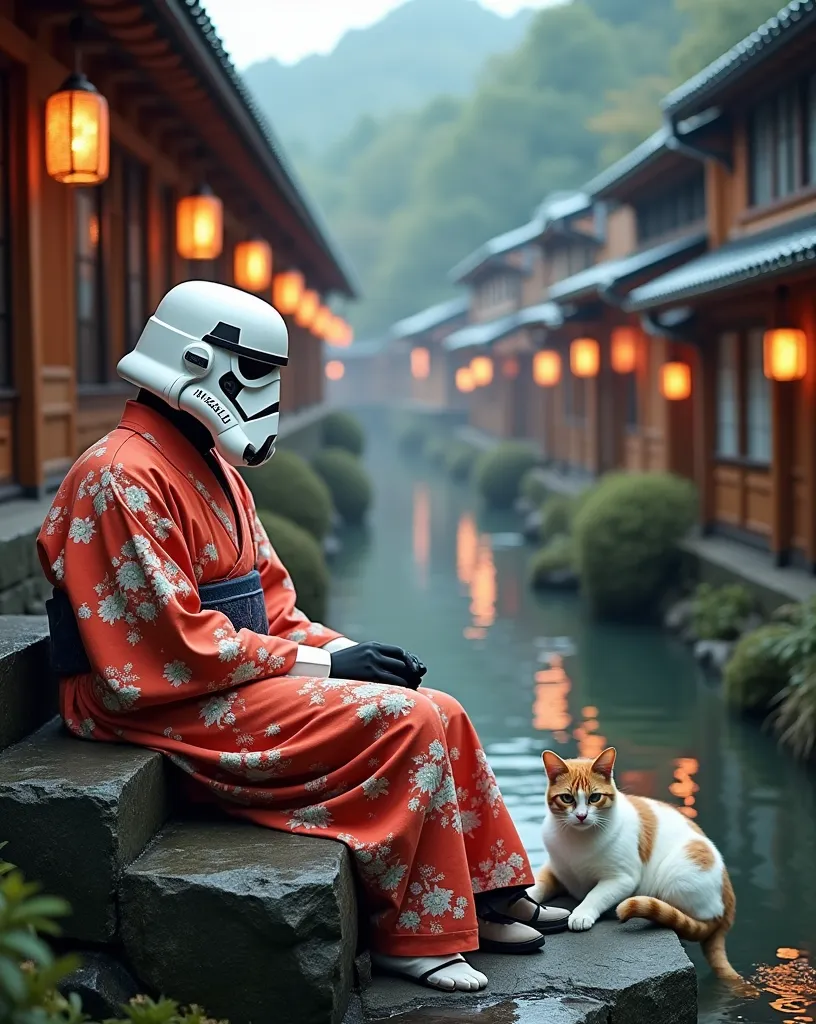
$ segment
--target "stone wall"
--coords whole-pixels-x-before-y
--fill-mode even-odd
[[[50,595],[50,588],[42,573],[36,551],[36,536],[48,508],[48,503],[35,501],[28,502],[18,501],[0,507],[0,615],[44,615],[44,600]]]

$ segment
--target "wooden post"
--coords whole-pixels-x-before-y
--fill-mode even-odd
[[[771,381],[772,401],[772,420],[771,425],[772,445],[771,468],[771,549],[776,566],[788,565],[790,541],[793,530],[792,479],[792,426],[793,412],[796,406],[796,382]]]

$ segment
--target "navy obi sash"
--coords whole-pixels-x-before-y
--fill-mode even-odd
[[[256,569],[244,576],[201,585],[198,589],[202,609],[221,611],[230,621],[236,631],[245,628],[263,635],[268,635],[269,626],[260,574]],[[93,669],[85,652],[74,611],[64,591],[54,589],[52,597],[46,602],[50,636],[50,661],[52,671],[59,677],[91,673]]]

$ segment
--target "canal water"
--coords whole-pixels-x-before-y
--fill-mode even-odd
[[[469,488],[451,483],[442,472],[398,453],[379,437],[366,457],[378,494],[367,531],[351,537],[333,567],[331,625],[355,638],[397,643],[415,652],[429,666],[428,684],[449,691],[465,704],[478,730],[535,867],[543,857],[540,824],[545,794],[540,752],[549,746],[564,756],[593,756],[612,743],[618,750],[618,783],[624,790],[673,802],[702,826],[724,853],[738,900],[737,921],[728,941],[731,961],[763,991],[760,1000],[739,1004],[719,990],[694,945],[688,950],[700,970],[700,1024],[809,1024],[816,1019],[816,973],[811,965],[816,941],[816,775],[793,763],[757,726],[737,720],[725,711],[717,686],[703,679],[686,648],[656,629],[599,625],[589,620],[574,595],[535,596],[525,584],[529,549],[520,545],[517,519],[485,516]]]

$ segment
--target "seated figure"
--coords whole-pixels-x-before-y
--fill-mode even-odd
[[[272,456],[277,435],[281,369],[288,361],[288,337],[283,318],[263,299],[223,285],[193,280],[168,292],[117,371],[140,389],[116,428],[81,455],[59,489],[38,539],[39,560],[55,591],[48,604],[53,665],[61,681],[61,711],[68,729],[85,740],[131,743],[161,751],[189,777],[187,784],[231,813],[263,827],[340,840],[352,851],[371,928],[372,956],[380,969],[444,990],[479,991],[488,981],[460,955],[477,948],[525,953],[543,945],[545,932],[565,928],[567,912],[538,906],[524,892],[534,882],[528,860],[473,727],[461,705],[443,692],[419,686],[425,666],[401,648],[370,642],[356,644],[301,614],[290,577],[272,547],[255,512],[252,496],[235,466],[260,467]]]

